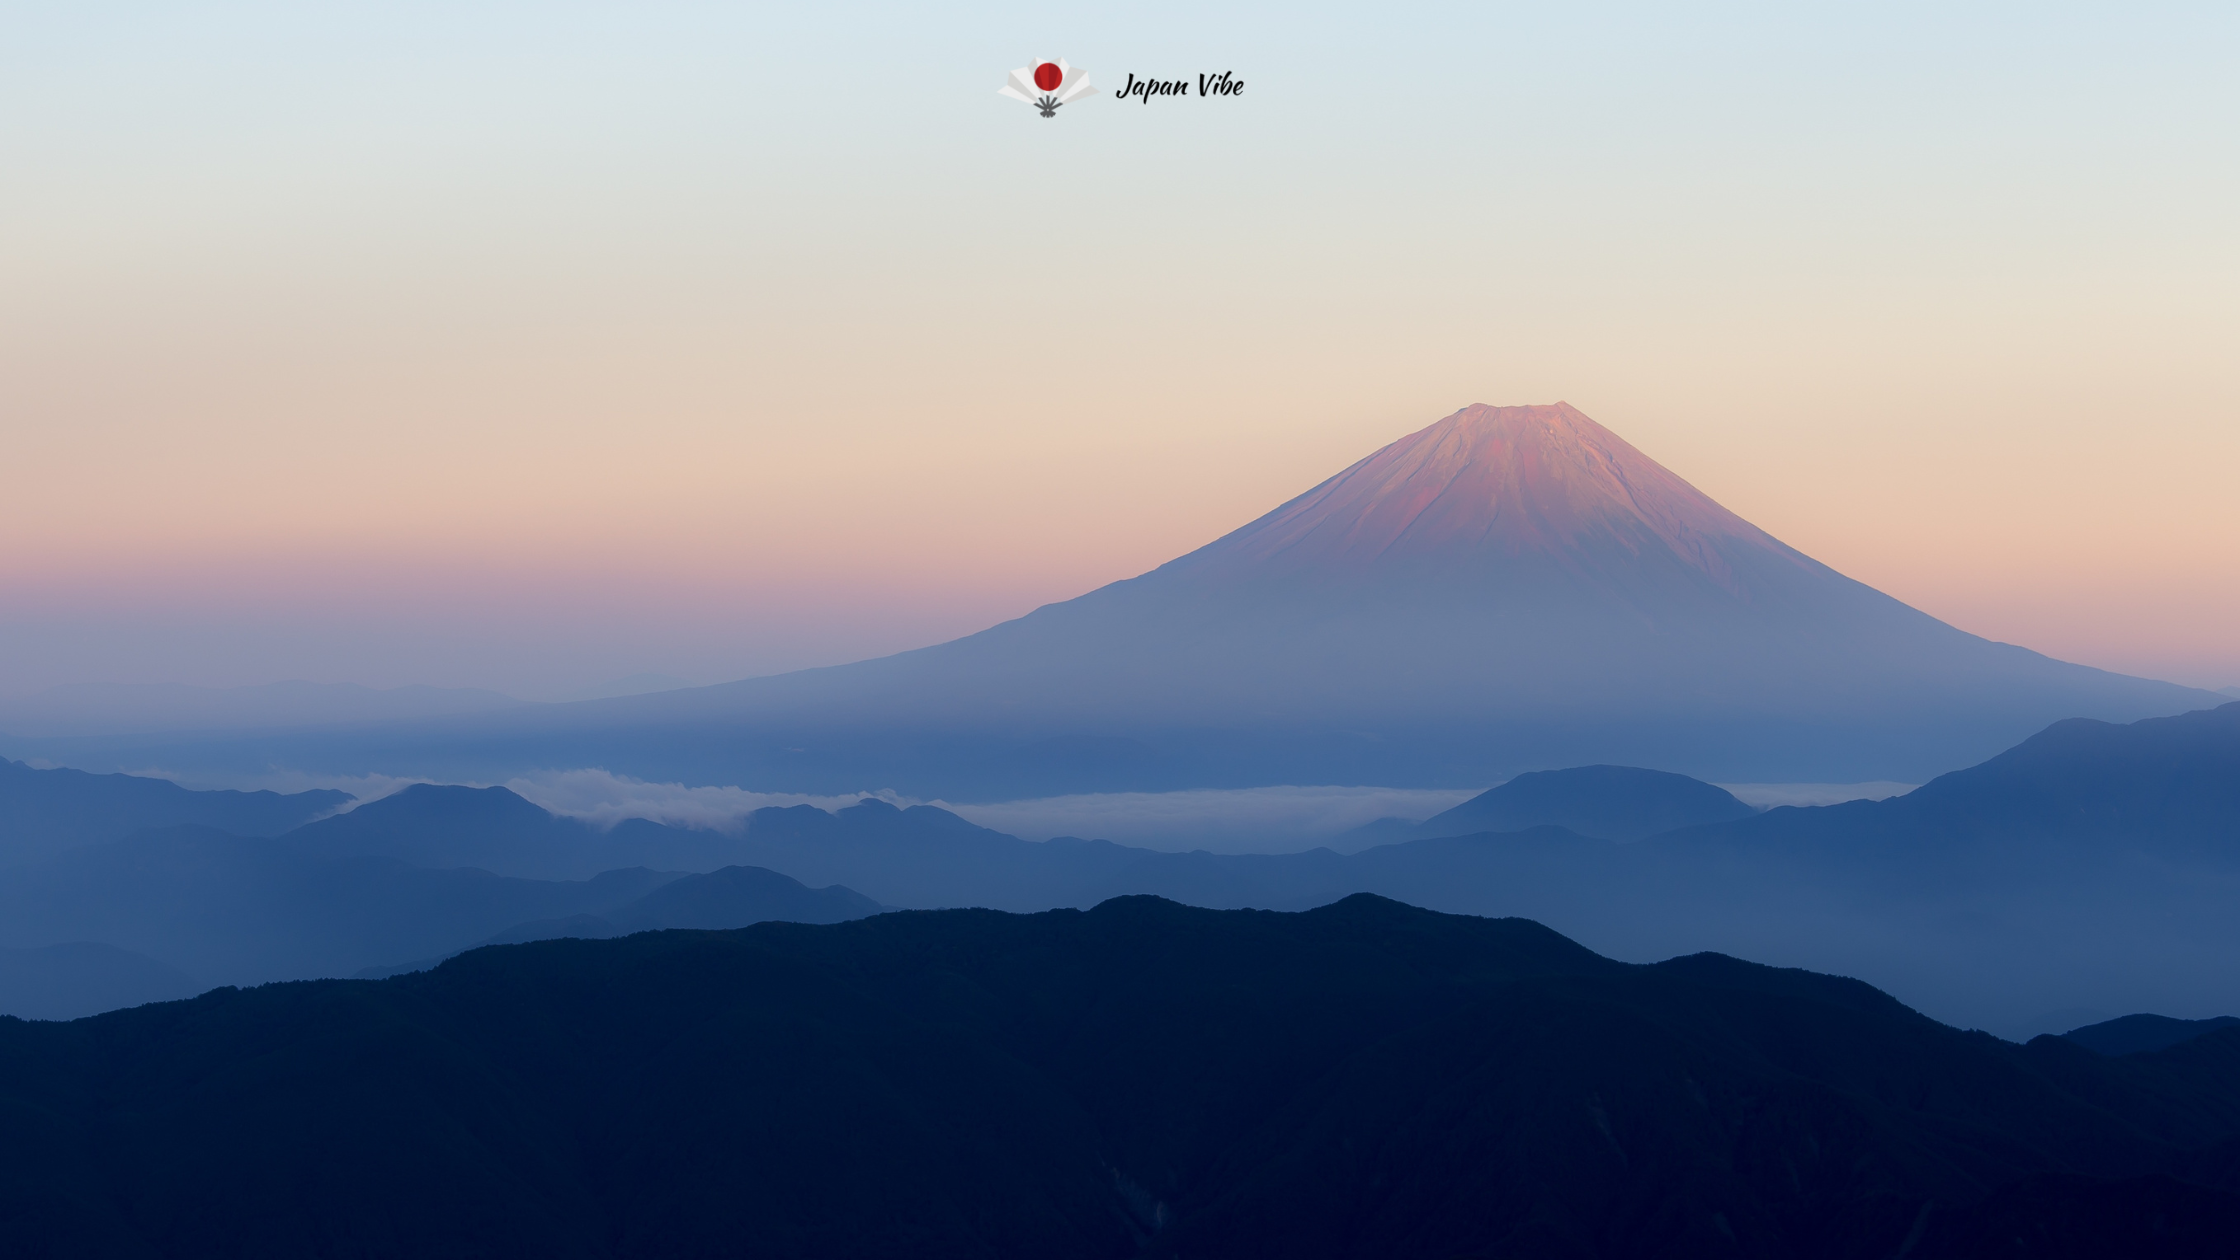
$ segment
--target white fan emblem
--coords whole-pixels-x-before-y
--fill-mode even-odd
[[[1062,58],[1051,60],[1038,60],[1009,74],[1006,85],[999,89],[999,94],[1026,102],[1036,107],[1044,118],[1052,118],[1060,106],[1093,94],[1097,90],[1091,85],[1086,71],[1070,65]]]

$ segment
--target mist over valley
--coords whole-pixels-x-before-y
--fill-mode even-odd
[[[981,5],[123,5],[0,6],[0,1260],[1206,1260],[2224,1260],[2240,1251],[2240,644],[2240,305],[2240,17],[2217,6],[1272,6],[1245,0],[1014,11]]]

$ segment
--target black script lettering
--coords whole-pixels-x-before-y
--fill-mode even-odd
[[[1131,71],[1123,88],[1115,98],[1122,100],[1134,97],[1147,104],[1153,96],[1179,95],[1186,96],[1190,94],[1190,83],[1186,78],[1168,81],[1148,78],[1139,81]]]

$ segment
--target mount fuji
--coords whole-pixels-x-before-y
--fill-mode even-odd
[[[2127,721],[2213,706],[2225,697],[2071,664],[1963,632],[1819,563],[1735,515],[1573,407],[1472,405],[1393,443],[1250,524],[1153,570],[952,642],[858,663],[664,693],[395,724],[381,734],[378,769],[393,773],[498,775],[536,766],[597,765],[641,777],[807,792],[885,789],[962,801],[1075,792],[1308,783],[1479,787],[1522,771],[1597,763],[1656,767],[1715,781],[1915,781],[1982,760],[2062,717]]]

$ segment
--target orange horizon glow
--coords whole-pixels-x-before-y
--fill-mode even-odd
[[[1774,25],[1639,9],[1616,25],[1556,14],[1406,13],[1367,33],[1326,18],[1164,10],[1067,19],[1064,45],[1099,73],[1181,57],[1251,67],[1253,93],[1219,116],[1088,103],[1048,124],[992,92],[1018,57],[1019,15],[884,15],[878,40],[831,14],[611,13],[584,6],[534,30],[472,5],[435,41],[410,14],[141,15],[103,35],[65,15],[27,26],[0,93],[0,621],[0,695],[76,680],[479,685],[537,697],[640,671],[711,682],[926,645],[1141,572],[1242,525],[1385,444],[1465,405],[1570,402],[1738,514],[1805,553],[1969,631],[2087,664],[2211,687],[2240,684],[2240,375],[2240,175],[2201,160],[2240,124],[2236,24],[2210,14],[2160,27],[2050,14],[2024,34],[1992,16],[1823,14]],[[1501,73],[1407,92],[1330,93],[1332,82],[1400,82],[1423,45],[1501,48]],[[836,93],[821,67],[845,54],[872,86]]]

